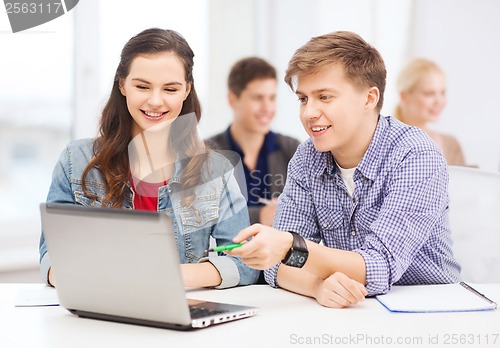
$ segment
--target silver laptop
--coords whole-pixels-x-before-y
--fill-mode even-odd
[[[124,210],[107,208],[84,207],[75,205],[43,203],[40,205],[43,230],[56,282],[56,288],[60,304],[74,314],[83,317],[182,330],[206,327],[210,325],[248,317],[256,314],[257,308],[253,307],[202,301],[187,298],[181,275],[179,258],[171,219],[166,215],[153,212]]]

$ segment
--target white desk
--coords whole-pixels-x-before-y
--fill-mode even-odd
[[[195,331],[184,332],[80,318],[59,307],[14,307],[17,295],[21,289],[40,288],[42,284],[0,284],[0,348],[34,347],[67,348],[118,347],[122,348],[177,347],[267,347],[275,348],[305,346],[399,347],[500,347],[500,310],[480,312],[411,314],[407,313],[390,313],[374,299],[368,299],[356,306],[346,309],[330,309],[320,306],[315,300],[264,285],[260,285],[222,290],[205,290],[189,291],[188,297],[258,306],[260,310],[256,316]],[[483,284],[475,286],[493,299],[500,302],[500,284]]]

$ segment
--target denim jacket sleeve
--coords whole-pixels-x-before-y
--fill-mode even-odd
[[[70,162],[71,154],[70,146],[68,145],[61,155],[52,173],[52,180],[46,201],[53,203],[75,203],[74,195],[71,188],[70,179],[71,173],[70,173],[72,166]],[[48,272],[51,265],[50,259],[47,253],[47,248],[44,236],[42,229],[39,244],[40,266],[40,273],[42,280],[46,283],[48,283]]]
[[[238,167],[227,170],[227,171],[221,174],[223,179],[223,188],[220,200],[219,215],[219,219],[212,229],[212,236],[216,241],[217,245],[221,245],[233,243],[232,240],[240,230],[249,226],[249,217],[246,202],[235,177],[235,171]],[[214,256],[210,256],[206,259],[216,267],[222,279],[221,285],[215,287],[220,289],[240,285],[254,284],[257,280],[259,275],[259,271],[246,266],[240,258],[229,256],[223,253]],[[215,162],[222,161],[228,163],[221,155],[221,158]]]

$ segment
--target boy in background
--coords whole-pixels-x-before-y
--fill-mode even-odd
[[[206,141],[214,148],[222,150],[231,150],[240,155],[243,165],[247,188],[250,222],[271,226],[275,215],[277,197],[282,193],[286,180],[288,164],[300,142],[296,139],[271,131],[271,123],[276,113],[276,100],[277,80],[275,68],[265,60],[257,57],[248,57],[238,61],[232,66],[228,78],[228,101],[233,113],[233,121],[227,130],[214,136]]]

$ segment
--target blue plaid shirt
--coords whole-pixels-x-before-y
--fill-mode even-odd
[[[380,116],[376,130],[368,149],[354,172],[355,191],[350,197],[330,152],[318,152],[310,139],[300,146],[289,164],[287,182],[283,193],[280,197],[273,226],[279,230],[296,232],[308,239],[317,243],[321,241],[328,247],[354,251],[362,255],[366,265],[366,285],[369,296],[387,292],[392,285],[448,283],[457,282],[459,278],[460,266],[453,257],[448,217],[448,181],[447,164],[441,152],[430,138],[418,128],[407,126],[391,117]],[[266,282],[277,288],[276,276],[279,264],[265,271]]]

